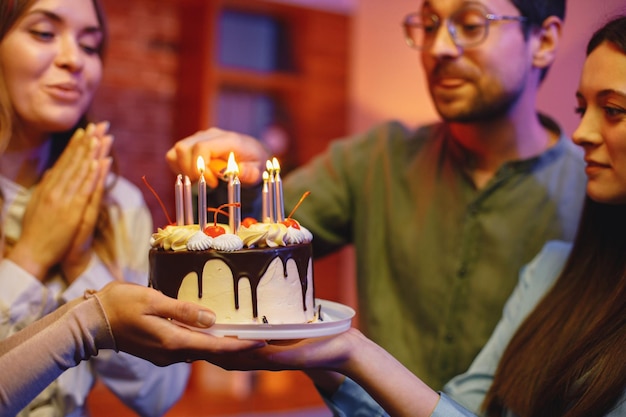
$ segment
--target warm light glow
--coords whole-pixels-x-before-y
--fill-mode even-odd
[[[269,179],[269,173],[266,171],[264,171],[262,175],[263,181],[268,181]]]
[[[267,160],[266,163],[266,167],[267,171],[273,171],[273,165],[271,161]]]
[[[279,172],[280,172],[280,166],[277,159],[274,157],[272,161],[273,170]]]
[[[233,152],[230,152],[227,164],[227,166],[225,174],[228,175],[238,175],[239,171],[238,166],[235,160]]]
[[[202,156],[198,156],[197,161],[197,168],[199,172],[202,175],[204,173],[206,166],[204,160]]]

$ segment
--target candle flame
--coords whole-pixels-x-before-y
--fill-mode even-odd
[[[269,179],[269,173],[266,171],[264,171],[262,175],[263,181],[268,181]]]
[[[273,165],[271,161],[267,160],[266,163],[266,168],[268,172],[269,170],[270,174],[274,169]]]
[[[197,168],[199,172],[202,175],[204,173],[206,166],[204,160],[202,156],[198,156],[197,161]]]
[[[239,169],[234,157],[234,153],[230,152],[228,159],[226,171],[225,174],[235,175],[239,174]]]
[[[277,158],[274,157],[272,161],[273,168],[276,172],[280,172],[280,166],[278,162]]]

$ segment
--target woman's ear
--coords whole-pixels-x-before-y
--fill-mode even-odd
[[[534,43],[532,59],[533,65],[538,68],[547,68],[551,66],[555,59],[561,37],[562,31],[563,21],[559,18],[555,16],[550,16],[544,20],[541,27],[534,30],[531,34]]]

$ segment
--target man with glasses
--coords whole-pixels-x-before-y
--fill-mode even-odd
[[[297,219],[314,233],[314,254],[319,257],[352,243],[356,249],[358,304],[362,330],[432,387],[440,387],[453,376],[465,371],[491,334],[501,314],[503,305],[517,282],[519,270],[537,254],[548,239],[573,240],[583,199],[585,181],[582,157],[552,119],[538,114],[535,103],[540,82],[556,57],[566,0],[428,0],[402,22],[407,43],[419,51],[428,81],[429,90],[442,122],[412,131],[393,121],[358,136],[333,143],[328,150],[284,179],[285,205],[290,210],[306,190],[312,194],[298,209]],[[167,156],[174,171],[194,174],[193,156],[200,154],[219,157],[234,149],[239,162],[255,162],[261,170],[268,156],[255,139],[211,128],[178,142]],[[320,389],[333,392],[335,382]],[[316,275],[316,280],[338,279]],[[333,399],[340,401],[341,389]]]

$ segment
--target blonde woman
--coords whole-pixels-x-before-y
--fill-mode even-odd
[[[126,180],[110,172],[112,158],[108,155],[112,140],[106,123],[89,124],[86,115],[102,76],[106,33],[105,19],[98,0],[1,0],[0,7],[0,183],[2,202],[1,230],[3,247],[0,265],[0,338],[6,338],[90,289],[98,289],[113,281],[126,281],[146,285],[148,239],[153,230],[150,215],[139,191]],[[62,374],[18,415],[86,415],[85,400],[98,376],[119,398],[142,416],[158,416],[164,414],[183,393],[189,373],[186,363],[163,369],[125,354],[106,352]]]

